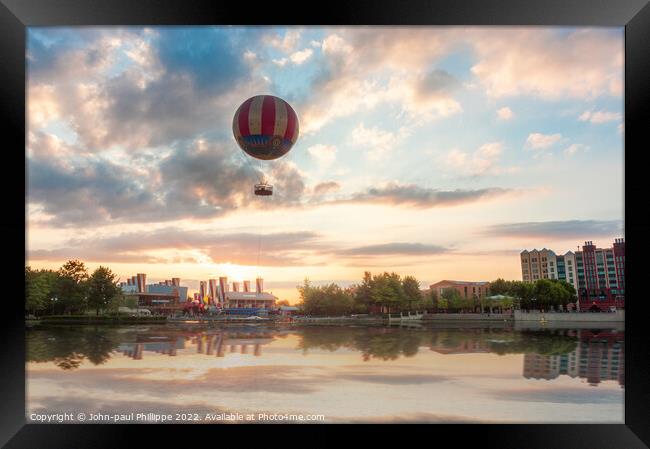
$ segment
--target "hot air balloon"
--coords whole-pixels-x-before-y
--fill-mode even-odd
[[[233,119],[233,134],[240,148],[250,156],[261,161],[270,161],[281,157],[291,150],[298,137],[299,127],[296,113],[288,103],[280,98],[270,95],[259,95],[250,98],[243,102],[237,110]],[[263,178],[254,188],[255,195],[267,196],[273,194],[273,187]]]

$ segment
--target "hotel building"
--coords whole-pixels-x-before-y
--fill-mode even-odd
[[[625,242],[623,238],[616,238],[611,248],[598,248],[590,241],[585,242],[581,250],[574,253],[570,251],[560,256],[555,254],[552,250],[544,248],[540,250],[534,249],[530,251],[525,250],[520,253],[522,280],[526,282],[534,282],[540,279],[557,279],[565,281],[573,285],[577,292],[580,309],[585,310],[595,306],[603,310],[607,310],[611,307],[623,308],[625,292]]]
[[[522,276],[523,282],[534,282],[540,279],[558,279],[572,284],[577,291],[578,289],[578,278],[576,274],[576,256],[573,252],[569,251],[563,255],[557,255],[554,251],[544,248],[541,250],[534,249],[530,251],[525,250],[520,253]]]
[[[616,238],[611,248],[597,248],[592,241],[587,241],[582,247],[582,251],[576,251],[576,257],[578,280],[578,296],[581,310],[596,306],[604,310],[614,307],[624,308],[625,286],[625,242],[623,238]]]

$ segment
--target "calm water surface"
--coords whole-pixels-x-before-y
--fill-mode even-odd
[[[624,334],[622,330],[514,330],[509,327],[483,328],[392,327],[336,326],[288,327],[249,325],[213,327],[194,324],[115,326],[36,326],[27,330],[27,420],[34,413],[132,413],[200,414],[212,413],[216,422],[225,422],[234,414],[303,414],[324,415],[325,422],[483,422],[624,423]]]

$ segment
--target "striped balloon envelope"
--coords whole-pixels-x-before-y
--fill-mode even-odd
[[[243,102],[236,112],[233,119],[233,134],[239,145],[246,153],[255,158],[263,160],[271,160],[279,158],[288,152],[297,140],[299,132],[298,118],[292,107],[285,101],[280,98],[269,95],[259,95],[250,98]]]

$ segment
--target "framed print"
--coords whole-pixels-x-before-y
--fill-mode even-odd
[[[274,4],[246,5],[200,2],[3,1],[1,6],[2,110],[7,126],[4,227],[11,249],[6,276],[18,275],[17,253],[24,255],[24,297],[7,290],[3,438],[7,447],[117,447],[137,434],[153,439],[181,433],[185,441],[232,432],[256,443],[279,438],[341,440],[327,429],[342,425],[382,440],[386,432],[442,435],[461,441],[472,435],[494,447],[648,447],[648,351],[643,332],[647,309],[642,290],[648,230],[642,138],[646,123],[650,6],[643,0],[618,2],[465,2],[351,3],[288,12]],[[277,424],[256,432],[225,424]],[[16,188],[24,179],[25,197]]]

